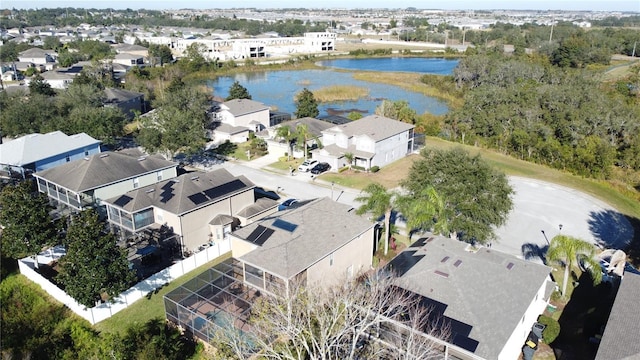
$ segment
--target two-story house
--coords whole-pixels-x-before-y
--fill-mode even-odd
[[[45,134],[38,133],[26,135],[16,139],[0,144],[0,170],[11,173],[13,172],[18,173],[23,177],[31,173],[44,170],[95,154],[100,153],[100,141],[95,139],[84,133],[77,134],[68,136],[60,131],[56,131]]]
[[[38,48],[33,48],[20,52],[18,55],[18,61],[22,63],[31,63],[40,66],[44,67],[45,70],[53,70],[57,63],[57,54],[52,50],[45,50]]]
[[[82,210],[102,205],[102,201],[138,188],[153,184],[166,179],[177,177],[177,163],[168,161],[159,156],[136,156],[121,152],[105,152],[85,157],[47,170],[37,172],[34,176],[37,180],[39,191],[46,194],[54,203],[67,206],[75,210]]]
[[[298,126],[306,126],[308,132],[310,136],[307,140],[307,146],[313,147],[319,145],[323,136],[322,132],[336,125],[326,121],[308,117],[285,121],[275,126],[268,128],[264,137],[268,147],[268,151],[271,156],[278,157],[284,156],[288,152],[294,157],[298,158],[304,156],[304,151],[302,147],[278,137],[277,134],[278,128],[284,126],[288,127],[292,133],[295,132]],[[262,134],[257,134],[262,137]]]
[[[203,173],[189,173],[145,187],[140,188],[106,200],[109,222],[126,233],[136,233],[156,224],[166,226],[178,235],[184,251],[196,251],[201,245],[229,243],[228,235],[234,227],[241,225],[255,214],[261,213],[265,216],[277,209],[277,201],[266,199],[270,204],[262,207],[255,199],[254,184],[244,176],[234,176],[224,169]]]
[[[216,143],[221,143],[227,140],[236,143],[247,141],[250,132],[258,132],[270,126],[270,111],[269,107],[259,102],[247,99],[233,99],[220,104],[218,109],[213,115],[211,136]]]
[[[376,115],[372,115],[344,124],[335,126],[322,131],[322,138],[323,148],[312,150],[313,158],[321,162],[328,162],[333,170],[349,165],[353,165],[368,169],[374,166],[382,167],[403,157],[414,151],[414,125]],[[349,164],[345,156],[348,152],[353,155],[353,164]]]

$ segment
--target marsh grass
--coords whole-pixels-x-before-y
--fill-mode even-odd
[[[354,101],[365,97],[369,95],[369,89],[362,87],[347,85],[334,85],[332,86],[324,87],[314,91],[313,94],[317,101],[321,102],[348,101]]]

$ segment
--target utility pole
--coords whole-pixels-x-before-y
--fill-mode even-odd
[[[634,45],[632,52],[632,57],[635,57],[636,50],[637,40],[636,42],[635,40]]]
[[[549,39],[549,43],[553,42],[552,41],[553,32],[554,24],[555,20],[552,20],[551,27],[550,35]]]

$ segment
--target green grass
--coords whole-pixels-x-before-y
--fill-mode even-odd
[[[190,280],[197,275],[216,264],[230,257],[232,253],[228,253],[197,268],[175,280],[155,293],[149,298],[144,297],[125,309],[115,314],[110,318],[100,322],[95,325],[96,329],[102,332],[113,333],[122,333],[133,324],[137,323],[142,324],[153,318],[158,318],[165,319],[165,314],[163,296]]]
[[[292,157],[287,161],[287,156],[280,158],[279,161],[269,164],[268,167],[279,170],[283,171],[288,172],[290,168],[297,169],[299,165],[303,162],[303,159],[296,159]]]

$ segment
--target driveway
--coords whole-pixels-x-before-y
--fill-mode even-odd
[[[496,230],[497,241],[493,241],[492,248],[518,256],[523,258],[523,245],[529,250],[544,249],[555,235],[563,234],[581,238],[604,248],[622,249],[633,239],[633,228],[626,218],[614,209],[598,199],[573,189],[554,184],[526,178],[510,177],[509,181],[515,192],[513,197],[514,207],[505,225]]]

